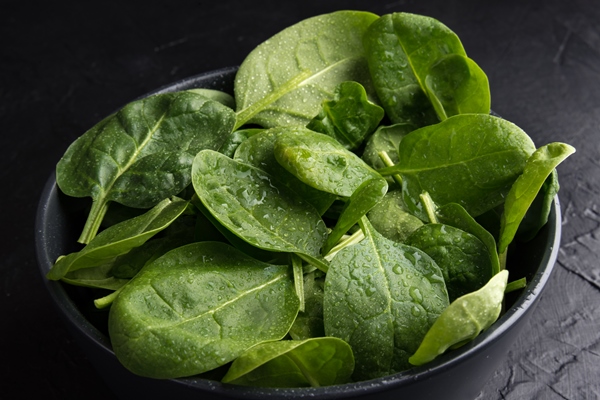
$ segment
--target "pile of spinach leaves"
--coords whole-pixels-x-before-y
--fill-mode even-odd
[[[196,375],[226,367],[222,382],[278,387],[323,386],[380,377],[426,363],[447,350],[468,342],[498,319],[505,292],[525,287],[522,279],[508,284],[507,249],[513,239],[530,240],[546,222],[552,201],[559,188],[555,167],[575,150],[562,142],[536,147],[526,132],[510,122],[490,114],[490,93],[486,74],[468,57],[458,37],[437,19],[402,12],[381,16],[361,11],[341,11],[304,20],[267,40],[247,56],[235,77],[235,96],[203,88],[157,95],[133,102],[97,124],[71,145],[57,166],[57,185],[68,195],[94,199],[81,238],[83,250],[58,258],[47,278],[108,291],[95,306],[109,309],[109,333],[116,356],[133,373],[157,379]],[[114,210],[133,216],[115,222]]]

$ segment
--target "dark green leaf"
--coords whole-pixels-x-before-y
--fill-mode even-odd
[[[112,305],[109,316],[109,332],[115,355],[124,366],[138,375],[155,378],[171,378],[195,375],[228,363],[253,346],[264,341],[281,339],[288,331],[298,311],[298,301],[288,267],[269,265],[253,259],[225,244],[217,242],[202,242],[181,247],[166,254],[146,267],[124,287]]]
[[[317,258],[326,236],[326,227],[318,212],[310,205],[273,178],[270,174],[252,166],[235,161],[215,151],[203,150],[196,156],[192,169],[192,180],[198,196],[204,205],[217,220],[232,232],[252,245],[270,251],[300,253]]]
[[[454,115],[468,113],[490,114],[491,96],[487,76],[475,62],[466,56],[458,54],[449,54],[437,60],[431,67],[425,79],[425,89],[438,116],[442,120]]]
[[[373,168],[378,169],[386,167],[378,154],[383,151],[386,152],[393,163],[399,162],[399,145],[403,137],[417,128],[413,125],[405,123],[400,123],[389,126],[382,126],[377,129],[369,139],[362,154],[362,158],[367,164]]]
[[[233,159],[254,166],[272,175],[276,179],[294,192],[301,198],[313,205],[317,210],[322,215],[331,205],[335,199],[335,195],[321,191],[305,184],[288,171],[277,162],[274,153],[274,148],[275,142],[280,135],[285,134],[300,134],[308,130],[302,127],[284,127],[280,128],[273,128],[262,132],[245,141],[237,150]]]
[[[403,243],[411,233],[423,225],[423,221],[409,213],[403,201],[401,191],[397,190],[388,192],[380,202],[371,209],[367,215],[369,220],[375,229],[386,238],[396,242]]]
[[[81,251],[60,257],[48,273],[47,278],[53,280],[58,280],[65,276],[68,272],[80,269],[96,267],[110,262],[119,256],[128,252],[132,249],[143,244],[153,236],[167,227],[184,212],[189,202],[174,198],[173,200],[165,199],[143,215],[112,226],[101,232],[87,245]]]
[[[380,178],[379,174],[371,168],[355,154],[347,150],[337,141],[329,136],[307,130],[280,134],[275,142],[274,151],[276,160],[287,170],[307,185],[322,191],[344,197],[349,197],[366,181]]]
[[[471,215],[475,217],[503,203],[513,183],[522,172],[530,155],[535,151],[535,147],[529,136],[514,124],[494,116],[482,114],[461,114],[449,118],[438,124],[421,128],[405,136],[400,144],[400,162],[394,166],[378,170],[383,174],[389,175],[398,173],[402,176],[404,199],[410,211],[425,221],[427,217],[420,203],[420,195],[424,192],[428,192],[434,202],[440,206],[450,203],[457,203],[463,206]]]
[[[461,296],[479,289],[488,282],[494,272],[491,264],[488,247],[474,235],[448,225],[438,224],[427,224],[419,228],[407,238],[406,244],[420,249],[429,255],[441,269],[448,292],[449,300],[452,301]]]
[[[369,67],[377,94],[387,115],[393,123],[409,122],[419,127],[436,123],[438,119],[425,91],[425,81],[432,65],[442,57],[448,54],[466,55],[459,38],[447,27],[433,18],[406,13],[394,13],[383,16],[370,26],[365,37],[365,45]]]
[[[337,85],[345,81],[356,81],[362,83],[372,94],[369,72],[365,58],[362,40],[367,27],[379,17],[371,13],[356,11],[340,11],[306,19],[285,29],[260,45],[247,56],[236,75],[235,84],[235,95],[238,118],[237,127],[247,123],[254,123],[267,127],[297,125],[305,127],[318,112],[324,99],[331,99]]]
[[[324,101],[320,113],[307,125],[308,129],[331,136],[337,140],[349,150],[354,150],[358,148],[366,137],[375,131],[384,115],[384,110],[368,100],[366,91],[362,85],[356,82],[348,81],[338,85],[333,100]]]
[[[317,387],[348,383],[354,367],[354,360],[350,346],[342,340],[329,337],[324,337],[299,341],[291,340],[263,343],[255,346],[235,360],[224,378],[223,382],[241,385],[267,387],[304,387],[308,386]]]
[[[75,141],[68,149],[57,165],[56,172],[58,186],[65,194],[76,197],[92,197],[93,204],[80,241],[86,244],[94,237],[110,201],[114,201],[130,207],[149,208],[165,198],[175,195],[188,186],[191,180],[190,169],[195,154],[202,149],[218,149],[232,130],[235,120],[234,112],[221,104],[194,93],[188,91],[156,95],[130,103],[118,112],[103,120]]]
[[[361,243],[343,248],[332,260],[325,284],[324,307],[325,331],[327,335],[341,338],[351,345],[357,362],[353,379],[362,380],[385,376],[409,368],[408,357],[415,352],[431,325],[448,305],[448,298],[441,271],[432,259],[421,250],[388,240],[375,231],[365,218],[360,221],[366,237]]]
[[[320,271],[316,270],[304,275],[304,289],[305,309],[299,313],[289,332],[290,336],[295,340],[302,340],[317,337],[321,337],[325,336],[323,318],[324,274]]]

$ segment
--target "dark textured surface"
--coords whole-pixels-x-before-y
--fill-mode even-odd
[[[461,37],[467,52],[487,73],[491,84],[493,109],[528,132],[538,145],[558,140],[573,144],[579,151],[559,167],[564,222],[562,247],[556,269],[533,317],[501,367],[485,386],[478,399],[600,399],[600,212],[598,205],[600,170],[600,8],[596,0],[466,1],[451,0],[415,1],[195,1],[145,2],[110,1],[90,3],[70,0],[59,2],[30,2],[4,1],[0,20],[0,147],[2,151],[0,174],[3,193],[1,200],[2,258],[0,265],[1,358],[0,367],[0,398],[110,399],[114,398],[68,334],[43,287],[35,259],[33,239],[35,210],[43,185],[68,144],[105,115],[138,96],[170,82],[205,71],[239,64],[250,50],[276,32],[293,23],[310,16],[339,9],[365,9],[381,14],[401,10],[438,17]]]

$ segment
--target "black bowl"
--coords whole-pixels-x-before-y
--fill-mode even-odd
[[[433,399],[471,399],[476,397],[487,380],[498,367],[530,317],[554,267],[560,242],[561,226],[560,207],[556,197],[547,224],[532,242],[512,245],[509,255],[510,280],[527,277],[527,289],[508,295],[505,312],[494,325],[471,342],[438,358],[429,364],[408,371],[369,381],[319,388],[272,389],[247,387],[225,384],[203,377],[161,380],[140,377],[128,371],[119,363],[111,349],[110,341],[106,333],[106,311],[95,311],[92,300],[99,296],[90,289],[76,287],[44,279],[47,289],[71,333],[109,387],[121,398],[161,399],[166,397],[176,399],[290,399],[294,398],[335,399],[353,398],[382,400],[404,398]],[[77,250],[76,241],[84,219],[89,200],[68,198],[58,190],[53,173],[49,179],[41,197],[36,220],[36,247],[40,270],[44,277],[58,256]],[[152,94],[201,87],[232,92],[234,78],[237,68],[227,68],[186,79],[156,90]]]

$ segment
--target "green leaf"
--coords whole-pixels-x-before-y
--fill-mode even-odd
[[[300,134],[309,130],[302,127],[283,127],[281,128],[271,128],[253,136],[240,145],[234,155],[234,159],[243,163],[254,166],[270,174],[281,183],[293,191],[301,198],[307,201],[314,206],[321,215],[328,209],[335,200],[335,196],[329,193],[324,192],[307,185],[298,179],[277,162],[274,153],[275,140],[283,134]]]
[[[453,115],[468,113],[477,113],[490,114],[491,98],[488,79],[483,70],[472,60],[464,55],[450,54],[440,58],[431,67],[425,79],[425,90],[440,120],[444,120]]]
[[[226,383],[231,383],[241,385],[265,387],[304,387],[308,386],[317,387],[348,383],[354,367],[354,360],[350,346],[340,339],[327,337],[328,338],[316,338],[299,341],[282,341],[262,343],[252,348],[235,360],[222,381]]]
[[[431,325],[448,305],[447,293],[440,269],[430,257],[421,250],[391,241],[378,234],[364,217],[360,223],[366,237],[360,243],[343,248],[332,260],[325,284],[324,309],[325,333],[343,339],[351,345],[356,361],[354,380],[364,380],[384,376],[409,368],[408,357],[415,352]]]
[[[368,212],[367,217],[375,229],[386,238],[402,244],[411,233],[423,225],[423,221],[409,213],[402,199],[402,191],[396,190],[387,193],[381,201],[377,204]]]
[[[406,13],[394,13],[385,15],[371,25],[365,37],[365,45],[369,67],[377,94],[387,115],[393,123],[411,123],[419,127],[436,123],[438,119],[425,91],[425,81],[431,67],[444,56],[450,54],[466,55],[459,38],[447,27],[440,22],[430,17]]]
[[[235,120],[234,112],[221,104],[189,91],[156,95],[130,103],[118,112],[106,118],[84,134],[71,145],[56,166],[57,184],[66,195],[77,197],[93,197],[92,208],[80,239],[81,243],[88,243],[96,234],[109,202],[114,201],[130,207],[149,208],[165,198],[175,195],[189,185],[191,163],[196,153],[203,149],[218,149],[232,130]]]
[[[501,271],[498,254],[496,240],[492,234],[481,225],[460,205],[456,203],[450,203],[437,209],[436,212],[439,222],[455,227],[471,234],[478,238],[487,247],[490,261],[492,268],[492,276]]]
[[[321,271],[315,270],[304,275],[304,289],[305,309],[299,313],[294,323],[290,329],[289,334],[294,340],[303,340],[316,337],[325,337],[323,317],[324,275]]]
[[[503,298],[508,276],[508,271],[504,270],[497,274],[483,287],[477,291],[458,298],[449,306],[435,322],[428,332],[417,350],[409,359],[410,363],[414,365],[422,365],[429,362],[439,355],[445,352],[448,348],[462,345],[478,336],[480,332],[486,329],[496,321],[501,311]]]
[[[454,227],[442,224],[427,224],[419,228],[406,239],[406,244],[420,249],[429,255],[436,263],[442,271],[450,302],[463,295],[479,289],[486,284],[493,274],[493,268],[490,260],[489,251],[485,244],[479,240],[476,236]]]
[[[281,165],[304,183],[316,189],[342,197],[350,197],[364,182],[374,179],[380,179],[379,174],[371,168],[355,154],[347,150],[340,143],[330,136],[308,130],[281,134],[275,142],[274,150],[275,158]]]
[[[516,237],[520,242],[526,242],[533,239],[539,231],[547,222],[554,199],[560,188],[557,172],[555,168],[548,177],[529,208],[519,226]]]
[[[285,29],[258,46],[246,57],[236,75],[234,85],[238,119],[237,127],[247,123],[254,123],[266,127],[297,125],[305,127],[319,111],[323,100],[333,98],[333,94],[338,84],[345,81],[357,81],[367,88],[367,92],[372,93],[369,73],[365,58],[362,39],[367,27],[379,17],[371,13],[358,11],[340,11],[306,19]]]
[[[255,167],[235,161],[215,151],[205,150],[198,153],[192,166],[192,178],[194,187],[200,200],[215,218],[229,230],[252,245],[265,250],[306,254],[313,257],[319,257],[319,251],[325,240],[326,234],[326,227],[318,212],[308,203],[289,190],[267,173]]]
[[[222,104],[231,109],[235,109],[235,101],[233,97],[228,93],[221,91],[212,89],[202,88],[195,88],[193,89],[188,89],[187,91],[203,96],[208,99],[216,101]]]
[[[203,242],[187,245],[171,251],[144,268],[121,292],[112,305],[109,316],[109,330],[112,346],[119,361],[134,374],[154,378],[173,378],[195,375],[228,363],[253,346],[264,341],[281,339],[288,331],[298,311],[298,301],[288,267],[265,264],[249,257],[225,244],[217,242]]]
[[[241,143],[250,137],[255,135],[265,130],[264,129],[258,128],[247,129],[237,130],[232,133],[218,151],[231,158],[233,158],[235,152]]]
[[[547,178],[555,168],[559,164],[570,155],[574,153],[575,149],[570,145],[562,143],[551,143],[537,149],[527,161],[522,175],[518,177],[507,196],[504,206],[504,211],[501,218],[500,239],[499,238],[498,249],[499,253],[503,253],[512,241],[520,223]]]
[[[60,257],[47,274],[47,279],[58,280],[62,278],[69,272],[84,268],[96,267],[107,263],[119,256],[128,252],[132,249],[143,244],[153,236],[167,227],[185,211],[189,202],[176,198],[172,199],[165,199],[143,215],[114,225],[101,232],[87,245],[81,251]]]
[[[338,85],[333,99],[323,102],[321,112],[307,125],[308,129],[331,136],[337,140],[349,150],[354,150],[358,148],[366,137],[375,131],[384,115],[384,110],[368,100],[366,91],[360,83],[349,81]]]
[[[435,203],[440,206],[450,203],[458,203],[475,217],[503,203],[505,198],[514,182],[522,172],[529,157],[535,150],[535,146],[527,134],[511,122],[490,115],[480,114],[461,114],[449,118],[438,124],[421,128],[412,132],[403,138],[400,144],[400,160],[397,165],[379,170],[384,175],[401,174],[403,181],[403,190],[405,203],[411,212],[425,221],[427,219],[419,199],[422,192],[428,192]]]
[[[380,126],[368,140],[362,155],[362,159],[370,166],[375,169],[378,169],[386,167],[379,155],[380,152],[386,152],[393,163],[398,163],[399,159],[398,150],[399,152],[399,145],[403,137],[417,128],[413,124],[401,123],[390,126]]]
[[[109,261],[109,263],[95,267],[76,270],[68,273],[61,279],[64,282],[72,285],[111,290],[117,290],[125,285],[130,280],[116,277],[112,275],[111,270],[113,265]]]
[[[354,191],[350,197],[346,202],[337,222],[329,235],[321,252],[326,256],[330,251],[338,242],[345,233],[353,226],[384,197],[388,189],[388,185],[385,179],[379,177],[366,181]]]

